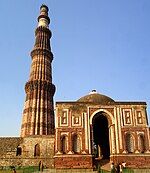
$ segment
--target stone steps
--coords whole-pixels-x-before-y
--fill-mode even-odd
[[[111,170],[111,163],[109,163],[111,162],[107,163],[102,166],[101,165],[101,169],[109,171]]]
[[[103,170],[110,171],[111,167],[111,164],[109,159],[99,159],[99,158],[95,160],[95,162],[97,170],[102,169]]]
[[[41,171],[37,171],[33,173],[99,173],[97,172],[99,171],[94,171],[91,169],[44,169],[43,172]],[[131,172],[134,173],[150,173],[150,169],[135,169]],[[108,164],[104,165],[101,167],[103,170],[110,171],[110,163],[106,163]]]
[[[93,169],[44,169],[43,172],[41,171],[37,171],[33,173],[98,173],[96,172],[98,171],[93,171]]]

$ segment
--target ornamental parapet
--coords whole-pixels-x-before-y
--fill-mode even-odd
[[[37,48],[36,48],[31,51],[31,54],[32,60],[34,56],[39,55],[45,56],[50,58],[51,63],[53,59],[53,55],[51,51],[47,49],[44,49],[39,47]]]
[[[55,91],[55,85],[51,83],[48,81],[35,80],[33,81],[28,81],[25,86],[25,89],[26,93],[31,92],[34,90],[39,90],[37,89],[47,91],[51,93],[52,97],[54,95]]]

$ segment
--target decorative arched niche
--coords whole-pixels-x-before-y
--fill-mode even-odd
[[[138,137],[138,141],[139,147],[138,145],[139,151],[140,153],[144,153],[145,151],[145,139],[144,134],[139,134]]]
[[[75,154],[79,154],[81,151],[81,140],[79,135],[77,134],[73,134],[72,137],[72,150]]]
[[[129,153],[134,153],[134,139],[133,134],[132,134],[128,132],[125,134],[126,151]]]
[[[67,152],[67,136],[66,135],[62,135],[60,139],[60,151],[62,154],[66,154]]]

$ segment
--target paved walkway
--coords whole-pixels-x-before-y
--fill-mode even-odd
[[[98,173],[96,172],[98,171],[94,171],[91,169],[44,169],[43,172],[41,171],[37,171],[33,173]]]

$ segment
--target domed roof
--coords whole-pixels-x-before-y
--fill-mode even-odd
[[[114,102],[114,100],[107,96],[97,93],[96,90],[91,90],[93,91],[88,94],[89,95],[84,96],[77,100],[77,102],[89,102],[93,103],[108,104]]]

